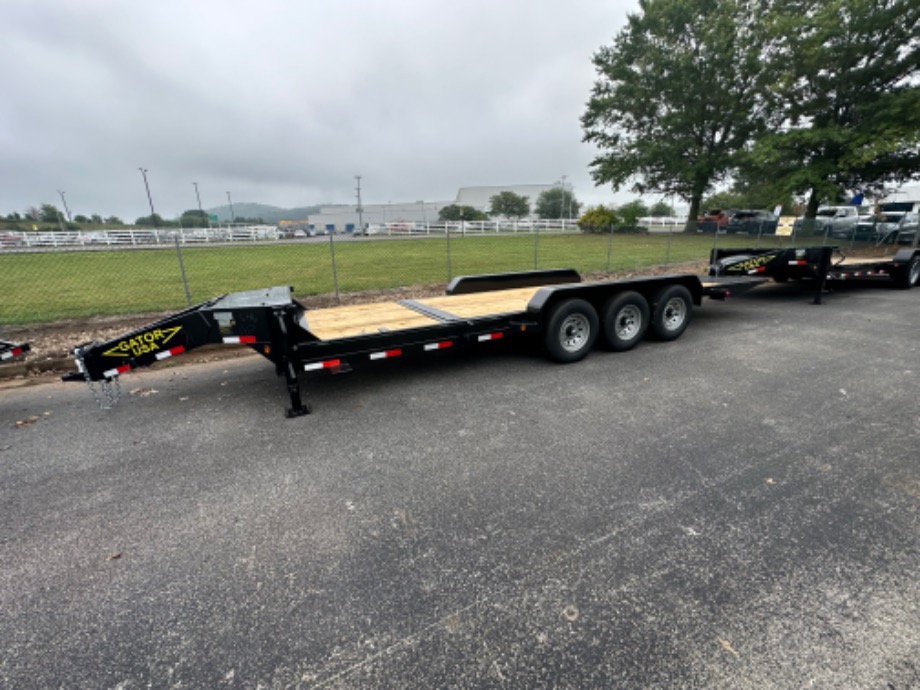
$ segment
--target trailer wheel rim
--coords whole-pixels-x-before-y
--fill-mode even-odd
[[[565,318],[560,326],[559,333],[559,338],[560,344],[564,350],[571,353],[580,351],[586,344],[590,338],[591,330],[590,322],[586,316],[577,312],[576,314],[571,314]]]
[[[667,331],[671,331],[678,330],[683,324],[687,317],[687,306],[684,300],[679,297],[674,297],[667,301],[664,307],[663,312],[662,324]]]
[[[634,305],[627,305],[618,312],[615,323],[615,329],[617,337],[625,342],[634,339],[641,332],[642,326],[642,314],[640,309]]]

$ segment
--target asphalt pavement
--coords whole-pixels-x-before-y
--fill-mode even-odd
[[[255,355],[233,361],[144,371],[124,376],[120,405],[102,412],[83,383],[52,383],[0,391],[0,688],[288,688],[920,688],[920,290],[854,289],[832,293],[820,307],[792,285],[767,285],[727,302],[705,302],[682,337],[673,343],[644,343],[629,353],[595,352],[578,365],[554,365],[530,351],[511,348],[410,366],[393,362],[342,376],[310,375],[304,383],[314,414],[286,420],[286,392],[271,364]]]

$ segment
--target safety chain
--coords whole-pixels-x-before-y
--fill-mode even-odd
[[[117,375],[110,380],[103,380],[99,381],[99,391],[96,390],[95,382],[91,379],[87,368],[84,363],[81,353],[74,356],[77,361],[78,367],[83,373],[86,381],[93,397],[96,403],[101,410],[108,410],[113,408],[119,402],[121,395],[120,381]]]

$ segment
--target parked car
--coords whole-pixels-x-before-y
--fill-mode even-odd
[[[727,209],[709,209],[697,217],[697,228],[698,232],[709,232],[714,233],[724,231],[734,211]]]
[[[734,213],[725,226],[726,232],[730,234],[737,233],[760,234],[775,234],[778,222],[778,218],[770,211],[760,210],[739,210]]]

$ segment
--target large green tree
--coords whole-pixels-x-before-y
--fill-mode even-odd
[[[571,190],[560,187],[555,187],[540,192],[535,207],[535,214],[542,219],[578,218],[581,206]]]
[[[813,218],[819,203],[843,200],[856,191],[879,191],[918,176],[920,169],[920,6],[915,0],[776,0],[770,28],[779,49],[776,62],[783,69],[771,94],[773,108],[783,116],[782,126],[760,138],[752,148],[752,161],[787,191],[808,196],[806,215]]]
[[[55,223],[60,222],[62,217],[60,212],[55,205],[47,203],[42,203],[40,210],[40,220],[44,222],[53,222]]]
[[[671,217],[675,216],[675,211],[673,207],[664,200],[659,200],[652,205],[649,209],[649,215],[654,216],[664,216]]]
[[[621,205],[617,207],[616,212],[622,218],[624,223],[628,225],[637,225],[640,217],[651,215],[647,206],[640,198]]]
[[[521,218],[530,214],[530,205],[528,197],[517,194],[511,191],[506,190],[490,197],[490,206],[489,215],[494,216],[500,216],[508,218]]]
[[[205,228],[209,227],[209,219],[207,213],[198,209],[190,209],[192,210],[187,210],[182,213],[179,220],[182,227],[189,228]],[[236,219],[240,222],[243,222],[243,219]]]
[[[736,157],[754,135],[768,127],[763,91],[770,78],[767,66],[772,49],[759,26],[769,4],[757,0],[639,0],[640,12],[630,15],[626,27],[615,37],[613,45],[601,48],[593,57],[598,76],[582,120],[585,140],[600,149],[590,167],[595,184],[610,184],[615,191],[632,181],[632,190],[640,194],[653,193],[677,197],[690,203],[688,221],[696,219],[703,195],[717,182],[728,176],[736,165]]]

